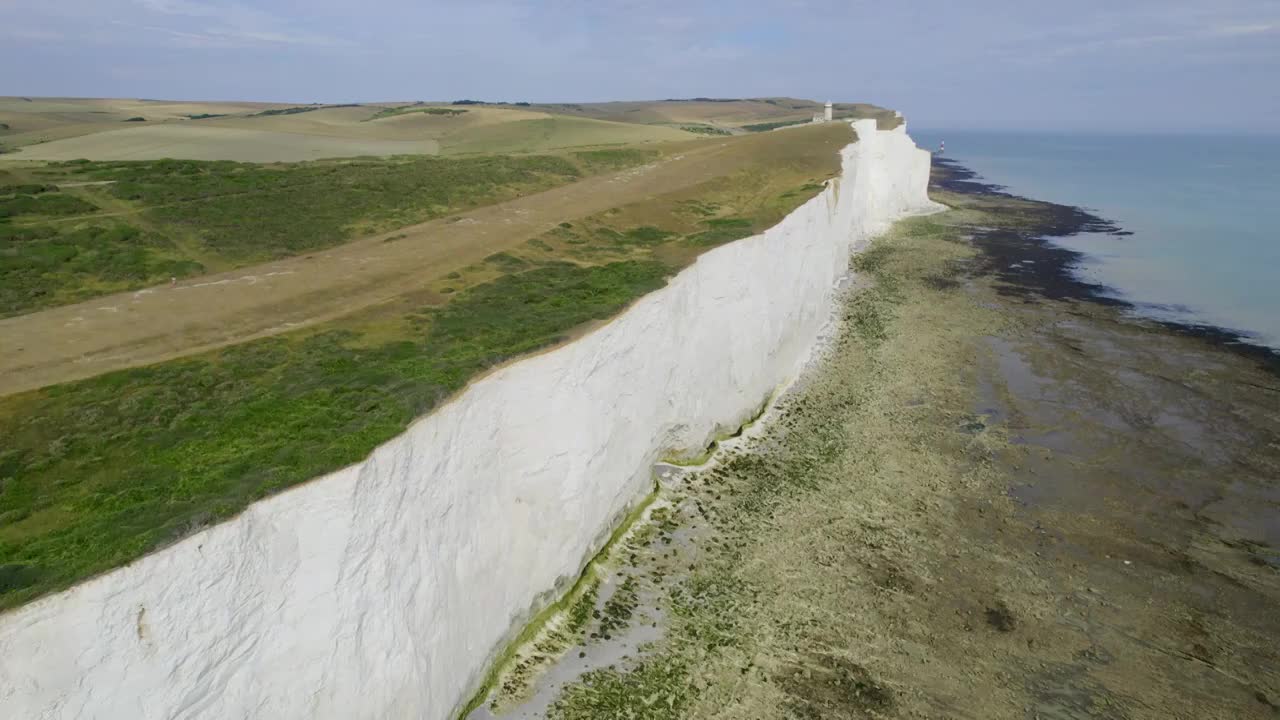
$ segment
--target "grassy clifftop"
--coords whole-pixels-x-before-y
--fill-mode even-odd
[[[853,138],[847,125],[835,125],[730,139],[719,152],[735,156],[737,171],[688,188],[617,207],[529,239],[516,250],[427,282],[422,297],[407,297],[361,314],[299,331],[157,365],[127,370],[0,399],[0,567],[0,608],[10,608],[136,558],[239,511],[253,501],[358,460],[493,365],[564,340],[585,324],[611,317],[711,247],[761,231],[822,190],[824,181],[840,172],[838,150]],[[587,166],[632,162],[625,155],[600,153],[576,159]],[[181,185],[154,191],[187,196]]]
[[[415,157],[264,165],[223,161],[164,160],[117,162],[69,162],[0,172],[0,317],[211,271],[224,270],[329,247],[351,240],[560,185],[600,170],[615,169],[650,159],[657,151],[599,150],[579,160],[574,154],[453,158]]]

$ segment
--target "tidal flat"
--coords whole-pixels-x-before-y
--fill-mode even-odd
[[[654,518],[601,561],[604,592],[560,656],[508,686],[498,717],[605,718],[1280,718],[1280,377],[1272,359],[1214,336],[1133,318],[1065,273],[1069,260],[1044,239],[1080,229],[1123,232],[1080,210],[990,192],[954,165],[937,168],[932,196],[951,210],[902,222],[853,262],[860,290],[848,294],[838,334],[809,374],[778,402],[759,431],[725,446],[702,468],[666,471]],[[628,612],[608,612],[608,598],[625,586]],[[607,651],[619,636],[629,644],[622,653]]]

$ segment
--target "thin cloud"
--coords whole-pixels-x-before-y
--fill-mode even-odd
[[[189,48],[231,49],[270,46],[292,46],[337,47],[349,45],[346,41],[317,35],[251,30],[219,29],[207,29],[184,30],[162,26],[118,21],[112,21],[113,25],[144,31],[165,37],[171,45]]]
[[[0,28],[0,35],[6,36],[16,40],[23,40],[37,42],[62,41],[67,37],[62,33],[44,29],[16,27],[7,27],[5,28]]]
[[[322,34],[284,30],[285,22],[265,12],[236,3],[218,5],[187,0],[134,0],[136,5],[151,13],[178,18],[185,18],[214,21],[213,27],[172,27],[167,24],[149,23],[137,23],[135,27],[167,35],[195,47],[208,47],[225,48],[267,45],[288,46],[335,47],[350,46],[350,42]],[[127,25],[131,24],[117,20],[116,24]]]
[[[1256,23],[1250,24],[1227,25],[1214,28],[1211,34],[1220,37],[1234,37],[1255,35],[1275,32],[1280,29],[1280,25],[1272,23]]]

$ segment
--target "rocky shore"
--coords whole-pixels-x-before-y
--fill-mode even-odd
[[[667,472],[652,521],[614,550],[573,634],[503,687],[509,716],[564,718],[1273,718],[1280,711],[1280,379],[1268,354],[1204,329],[1175,328],[1139,319],[1070,275],[1071,255],[1045,239],[1081,231],[1124,232],[1085,211],[1008,195],[946,162],[936,165],[932,197],[952,208],[944,214],[904,221],[854,262],[862,288],[847,299],[842,329],[825,359],[781,404],[763,433],[727,448],[706,468]]]

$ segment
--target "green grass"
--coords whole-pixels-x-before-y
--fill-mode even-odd
[[[107,292],[154,284],[174,276],[181,277],[199,273],[204,269],[199,263],[181,258],[180,252],[164,238],[123,223],[108,222],[71,227],[48,225],[18,227],[0,222],[0,318],[39,308],[78,301]]]
[[[598,720],[604,718],[643,718],[647,720],[676,720],[685,716],[686,708],[696,691],[691,686],[688,666],[664,657],[643,660],[625,672],[612,667],[592,670],[570,685],[548,710],[547,717],[556,720]]]
[[[445,116],[452,117],[462,115],[468,112],[466,109],[437,107],[405,106],[406,107],[384,108],[374,115],[365,120],[370,121],[407,114],[418,113],[430,115]]]
[[[744,130],[751,132],[761,132],[770,131],[775,129],[797,125],[810,124],[810,119],[781,121],[762,123],[750,124],[742,126]]]
[[[292,485],[359,460],[481,372],[508,359],[550,345],[583,322],[610,317],[634,299],[663,285],[670,269],[658,262],[626,261],[591,268],[555,262],[470,289],[440,309],[426,309],[412,317],[404,339],[370,345],[358,330],[266,339],[180,361],[124,371],[0,400],[0,567],[0,608],[11,607],[90,575],[123,564],[202,525],[235,514],[250,503]]]
[[[591,172],[599,172],[624,169],[651,162],[659,156],[658,151],[636,148],[615,148],[580,151],[572,153],[573,158]]]
[[[628,243],[643,245],[656,245],[664,242],[677,234],[652,226],[647,225],[633,228],[621,233],[620,241]]]
[[[0,316],[16,314],[203,272],[202,261],[234,267],[298,254],[573,181],[600,165],[624,165],[632,156],[621,150],[576,162],[557,156],[441,158],[431,157],[267,165],[245,163],[169,160],[116,162],[71,161],[37,171],[46,180],[115,180],[111,185],[81,189],[77,195],[56,192],[57,185],[16,181],[0,185]],[[115,222],[92,217],[100,208],[80,196],[142,210],[141,221]],[[193,236],[199,245],[199,259],[181,251]],[[49,222],[81,216],[78,222]]]
[[[74,196],[41,191],[39,195],[18,194],[8,197],[0,196],[0,220],[16,216],[24,216],[28,215],[52,217],[82,215],[96,211],[97,207]]]
[[[58,190],[57,185],[34,183],[21,183],[17,184],[0,185],[0,196],[25,194],[26,195],[36,195],[48,192],[54,192]]]
[[[201,272],[204,267],[183,255],[167,238],[118,221],[91,217],[100,208],[76,196],[59,193],[55,185],[26,183],[0,187],[0,317],[90,298],[108,292],[130,289]],[[46,222],[50,219],[89,215],[78,223]],[[10,219],[16,216],[28,220],[20,224]]]
[[[638,605],[638,585],[635,576],[627,576],[621,585],[617,588],[604,605],[600,625],[597,635],[607,640],[612,635],[626,628],[630,622]]]
[[[150,207],[149,218],[195,234],[206,248],[235,265],[258,262],[339,244],[357,235],[433,219],[457,211],[564,183],[581,175],[577,167],[565,159],[552,156],[493,156],[468,158],[417,157],[404,159],[306,163],[268,166],[247,163],[165,160],[142,162],[103,162],[77,167],[80,173],[96,179],[115,180],[109,191],[119,198]]]
[[[680,129],[691,133],[715,136],[728,136],[732,134],[730,131],[708,125],[683,125]]]
[[[485,261],[505,273],[517,272],[528,267],[528,261],[507,252],[501,252],[488,256]],[[450,273],[455,275],[458,273]]]
[[[328,106],[316,105],[311,105],[307,106],[298,106],[285,108],[269,109],[250,115],[250,117],[264,117],[290,115],[306,113],[322,109]]]
[[[69,161],[31,171],[41,183],[0,172],[0,316],[16,314],[200,273],[206,265],[221,269],[248,265],[320,249],[570,182],[588,174],[621,169],[654,160],[657,150],[610,148],[551,156],[414,157],[263,165],[225,161],[162,160],[105,162]],[[93,218],[101,210],[84,197],[112,207],[140,210],[139,218],[122,223]],[[115,181],[110,185],[78,188],[74,194],[57,192],[57,183],[72,180]],[[82,216],[81,222],[48,222]]]
[[[725,217],[706,220],[702,223],[707,229],[688,236],[687,241],[692,244],[700,246],[712,246],[755,235],[754,224],[749,218],[735,217]]]

